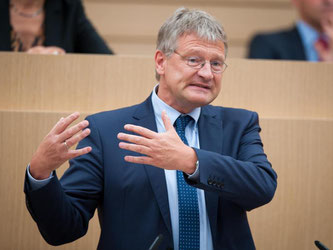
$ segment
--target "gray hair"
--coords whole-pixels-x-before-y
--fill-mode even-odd
[[[168,57],[176,50],[178,45],[177,42],[182,35],[195,33],[199,37],[208,41],[221,41],[224,43],[225,51],[225,56],[226,58],[228,46],[226,34],[221,24],[212,16],[206,12],[199,10],[191,10],[183,7],[176,10],[172,16],[167,19],[161,27],[158,34],[157,43],[157,49],[161,51]],[[157,81],[161,77],[156,73]]]

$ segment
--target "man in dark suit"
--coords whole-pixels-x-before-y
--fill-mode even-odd
[[[159,249],[255,249],[245,212],[269,202],[273,197],[276,187],[276,175],[265,155],[259,134],[258,114],[246,110],[218,107],[208,105],[219,95],[223,72],[226,68],[225,60],[227,51],[226,35],[221,25],[210,15],[202,11],[180,8],[164,23],[159,32],[155,57],[156,76],[159,82],[149,97],[141,104],[117,110],[92,115],[73,127],[67,128],[80,114],[75,113],[59,121],[40,144],[28,167],[25,187],[27,206],[45,240],[52,245],[65,244],[86,234],[89,220],[97,207],[101,226],[101,233],[98,249],[147,249],[157,236],[163,234],[163,240]],[[54,171],[69,158],[70,166],[59,182]],[[78,142],[78,147],[74,150],[69,148]]]
[[[259,34],[255,35],[250,42],[248,56],[249,58],[260,59],[271,59],[294,60],[321,61],[333,62],[333,1],[329,0],[292,0],[299,13],[301,19],[297,22],[295,26],[289,29]]]

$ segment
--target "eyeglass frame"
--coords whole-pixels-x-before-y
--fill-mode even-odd
[[[222,61],[222,65],[223,67],[221,71],[217,71],[213,69],[212,62],[204,59],[204,58],[197,56],[184,56],[180,54],[180,53],[176,51],[178,50],[174,50],[173,53],[177,54],[179,56],[185,61],[188,66],[194,69],[200,70],[201,69],[205,66],[207,62],[209,62],[211,71],[216,74],[221,74],[225,71],[228,66],[224,61]],[[195,57],[199,59],[200,59],[201,63],[200,63],[196,66],[190,65],[189,62],[189,58],[191,57]],[[217,59],[216,61],[218,61]]]

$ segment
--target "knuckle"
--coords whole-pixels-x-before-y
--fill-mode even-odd
[[[50,136],[48,139],[49,143],[52,145],[58,144],[57,143],[58,139],[57,141],[58,137],[56,136]]]
[[[66,142],[67,146],[70,147],[73,145],[72,138],[71,139],[67,139]]]
[[[82,122],[81,122],[76,125],[77,129],[81,129],[85,127],[85,124],[83,120]]]
[[[50,141],[52,141],[53,136],[54,138],[53,134],[50,133],[45,136],[45,140]]]
[[[135,147],[138,149],[136,150],[138,153],[142,153],[140,154],[144,153],[144,149],[141,147]]]
[[[65,131],[65,135],[67,138],[71,136],[72,132],[72,129],[70,128]]]
[[[135,136],[133,139],[134,142],[140,144],[142,142],[141,137]]]
[[[138,159],[141,164],[145,163],[145,159],[143,157],[139,157]]]
[[[80,140],[86,137],[88,134],[87,132],[83,132],[78,135],[78,139]]]

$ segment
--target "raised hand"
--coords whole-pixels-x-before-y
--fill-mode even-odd
[[[195,151],[190,147],[184,144],[179,137],[165,111],[162,111],[162,118],[166,131],[163,133],[157,133],[146,128],[139,126],[128,124],[126,124],[124,128],[129,131],[136,133],[138,135],[132,135],[124,133],[118,133],[118,139],[125,141],[119,143],[119,147],[123,149],[143,154],[145,156],[125,156],[125,160],[129,162],[141,164],[146,164],[158,167],[164,169],[180,170],[186,173],[191,174],[195,171],[197,158]]]
[[[48,178],[51,172],[56,169],[60,167],[66,161],[73,158],[90,152],[92,148],[91,147],[87,147],[79,149],[69,149],[74,145],[90,134],[90,129],[86,128],[90,123],[86,120],[82,121],[79,123],[69,128],[69,125],[79,118],[79,113],[75,112],[67,117],[59,120],[52,129],[42,141],[38,147],[31,160],[30,165],[30,174],[36,179],[44,179]]]

